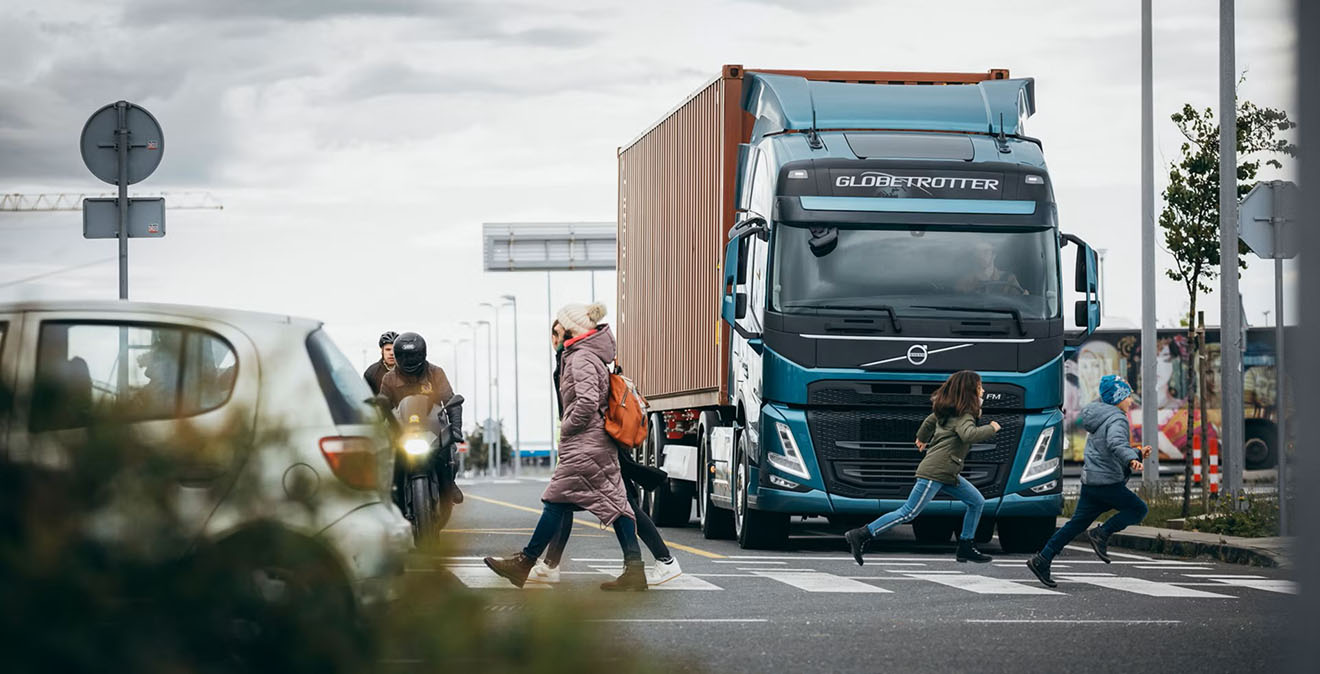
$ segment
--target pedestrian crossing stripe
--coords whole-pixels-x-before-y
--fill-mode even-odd
[[[1135,578],[1112,576],[1086,576],[1059,574],[1061,579],[1081,583],[1095,585],[1100,587],[1154,597],[1217,598],[1225,598],[1232,599],[1236,597],[1185,587]]]
[[[1008,595],[1062,595],[1062,593],[1034,585],[1022,584],[1008,580],[979,575],[965,574],[930,574],[914,572],[905,572],[906,575],[979,594]]]
[[[506,579],[495,573],[484,566],[452,566],[447,569],[467,586],[476,589],[518,589]],[[535,583],[527,583],[523,589],[547,589],[546,585]]]
[[[877,594],[892,593],[890,590],[852,579],[821,572],[811,571],[806,572],[781,570],[757,570],[752,575],[768,578],[809,592],[820,593]]]
[[[1243,587],[1272,592],[1288,594],[1298,594],[1298,587],[1295,582],[1288,580],[1265,579],[1259,578],[1234,578],[1224,577],[1208,579],[1214,582],[1229,586]]]

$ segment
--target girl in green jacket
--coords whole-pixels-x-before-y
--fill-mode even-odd
[[[906,502],[898,509],[880,517],[866,526],[848,531],[845,537],[859,566],[863,564],[863,553],[866,543],[888,529],[913,520],[942,491],[965,503],[966,509],[956,555],[957,562],[989,562],[992,558],[979,552],[974,546],[974,537],[984,504],[984,498],[974,486],[959,474],[972,445],[989,441],[1001,428],[997,421],[985,426],[977,426],[984,392],[979,374],[965,370],[954,374],[940,386],[932,396],[932,413],[920,424],[915,443],[918,449],[926,454],[916,469],[917,480]]]

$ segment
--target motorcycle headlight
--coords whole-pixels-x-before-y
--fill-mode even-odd
[[[427,453],[431,450],[431,446],[424,438],[418,437],[411,437],[404,441],[404,452],[411,456],[423,455]]]

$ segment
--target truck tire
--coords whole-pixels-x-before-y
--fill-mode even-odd
[[[1259,470],[1271,468],[1277,466],[1277,427],[1273,423],[1263,420],[1247,420],[1244,429],[1244,444],[1245,468],[1249,470]]]
[[[1034,553],[1039,551],[1054,533],[1056,526],[1056,517],[1001,517],[997,522],[1000,546],[1003,552],[1012,554],[1021,553]]]
[[[703,425],[698,452],[698,501],[700,508],[700,525],[704,538],[710,540],[726,540],[734,537],[733,512],[714,506],[710,499],[711,487],[709,433],[709,427]]]
[[[749,457],[746,435],[741,433],[738,442],[738,458],[734,481],[734,523],[737,542],[742,549],[780,549],[787,541],[789,526],[789,517],[787,513],[768,512],[750,508],[748,504],[750,473]]]
[[[911,523],[914,536],[918,544],[947,544],[961,525],[960,517],[937,516],[923,516],[915,518]]]

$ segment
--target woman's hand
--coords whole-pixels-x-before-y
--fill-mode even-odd
[[[996,421],[991,421],[989,425],[991,426],[996,433],[1000,431],[1003,427]]]
[[[915,442],[917,449],[918,447],[919,452],[924,452],[928,444],[919,440],[918,440]]]

